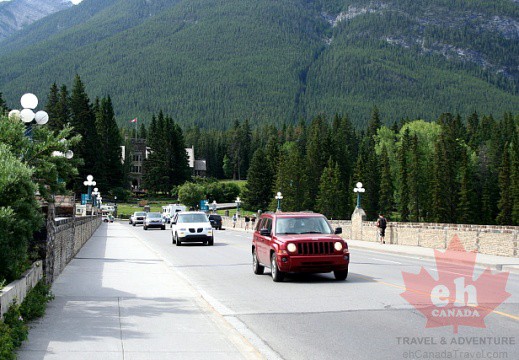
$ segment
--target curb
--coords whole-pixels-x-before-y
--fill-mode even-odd
[[[381,253],[390,253],[394,254],[403,255],[415,258],[420,258],[435,259],[434,253],[430,255],[426,254],[419,254],[413,253],[399,249],[391,248],[392,244],[386,244],[387,247],[383,249],[372,248],[368,246],[364,246],[357,244],[353,245],[353,244],[348,243],[349,248],[353,248],[371,251]],[[519,273],[519,265],[502,263],[497,264],[495,263],[481,262],[476,260],[475,265],[481,267],[487,267],[492,270],[501,271],[506,271],[514,273]],[[433,251],[437,249],[430,248]],[[463,263],[467,262],[459,261]]]

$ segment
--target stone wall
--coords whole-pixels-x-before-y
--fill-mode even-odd
[[[24,300],[27,294],[42,278],[43,274],[41,261],[38,261],[33,264],[31,268],[23,274],[21,278],[5,286],[0,292],[0,319],[6,313],[11,305],[15,302],[19,305]]]
[[[519,226],[499,226],[429,223],[405,223],[389,222],[385,239],[386,243],[392,244],[424,247],[438,249],[445,249],[456,234],[467,251],[474,251],[484,254],[515,257],[519,255]],[[350,239],[374,242],[378,241],[378,229],[373,221],[364,221],[362,216],[358,216],[352,215],[351,228],[348,233],[348,222],[332,221],[333,226],[343,226],[343,236]]]
[[[73,217],[57,221],[49,220],[47,224],[47,233],[46,256],[44,264],[44,269],[47,282],[51,283],[63,270],[68,263],[79,251],[82,247],[90,238],[94,232],[100,225],[102,220],[100,216],[86,217]]]
[[[416,246],[438,249],[445,249],[456,234],[467,251],[475,251],[484,254],[514,257],[519,256],[519,227],[509,226],[470,225],[456,224],[428,223],[405,223],[389,222],[385,239],[386,243],[399,245]],[[365,215],[362,209],[356,209],[352,216],[352,220],[334,220],[330,221],[333,227],[343,227],[342,236],[346,239],[374,242],[378,242],[378,229],[373,221],[364,221]],[[233,228],[232,218],[222,216],[224,228]],[[241,229],[245,228],[243,217],[236,222],[236,228]]]

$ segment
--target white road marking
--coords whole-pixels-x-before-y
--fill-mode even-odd
[[[388,260],[376,258],[371,258],[372,260],[383,261],[393,263],[402,265],[401,264],[403,263],[399,262]]]

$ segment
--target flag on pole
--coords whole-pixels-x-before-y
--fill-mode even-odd
[[[133,123],[137,123],[137,118],[134,118],[134,119],[129,122]]]

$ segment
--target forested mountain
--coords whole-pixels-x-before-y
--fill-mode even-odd
[[[17,31],[30,24],[51,14],[62,10],[72,6],[72,2],[69,0],[10,0],[6,1],[0,1],[0,40],[7,38]]]
[[[383,122],[390,123],[404,117],[434,120],[443,112],[458,112],[465,116],[473,112],[500,114],[519,111],[519,2],[515,0],[386,0],[380,1],[335,0],[84,0],[79,6],[46,17],[0,43],[0,90],[9,105],[16,106],[20,95],[26,90],[45,95],[52,83],[69,83],[74,74],[79,74],[86,85],[88,93],[103,96],[110,95],[120,124],[136,117],[149,122],[152,115],[161,109],[180,124],[230,128],[235,120],[249,119],[252,125],[260,123],[295,123],[301,118],[310,119],[321,113],[346,113],[358,127],[366,124],[373,106],[377,105]]]

